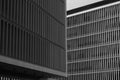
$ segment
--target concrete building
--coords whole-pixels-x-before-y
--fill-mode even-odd
[[[66,51],[65,44],[65,10],[66,3],[65,0],[0,0],[0,76],[1,80],[8,80],[12,79],[17,80],[33,79],[33,80],[42,78],[43,80],[49,78],[53,78],[58,76],[62,76],[65,77],[66,75],[66,56],[65,49]]]
[[[120,1],[116,1],[118,2],[114,2],[110,3],[97,7],[81,11],[75,12],[73,12],[80,9],[69,11],[70,14],[67,17],[67,72],[68,76],[67,80],[119,80],[120,74],[119,75],[120,67]]]

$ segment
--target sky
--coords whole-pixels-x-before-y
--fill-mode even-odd
[[[101,0],[67,0],[67,10],[69,10],[79,7],[84,6],[88,4],[95,3],[93,2],[103,1]]]

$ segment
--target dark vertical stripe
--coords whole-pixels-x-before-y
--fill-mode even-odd
[[[12,12],[11,7],[12,3],[11,0],[7,1],[9,2],[8,5],[8,18],[11,19],[11,16]]]
[[[4,0],[5,2],[5,17],[7,17],[8,9],[8,0]]]
[[[11,53],[10,53],[12,57],[14,53],[14,34],[15,36],[14,31],[14,27],[15,26],[11,25],[11,42],[10,40],[11,44],[10,46],[11,48]]]
[[[2,13],[2,0],[0,0],[0,16]]]
[[[0,55],[2,52],[2,46],[3,48],[2,43],[2,33],[3,33],[2,29],[3,25],[2,24],[2,20],[0,18]]]
[[[8,24],[8,36],[7,47],[8,47],[7,52],[7,56],[11,56],[11,26],[8,22],[7,26]]]
[[[25,31],[23,31],[23,35],[22,42],[22,52],[24,55],[22,60],[25,60],[26,56],[25,47]]]
[[[2,54],[4,54],[4,37],[5,39],[4,34],[4,27],[5,29],[3,22],[3,20],[1,20],[1,26],[2,34],[1,35],[2,39],[1,43],[2,41],[2,48],[3,46],[2,50]]]
[[[14,13],[14,19],[16,23],[17,21],[17,9],[18,5],[17,7],[18,3],[18,0],[14,0],[14,7],[15,5],[14,10],[15,10]]]
[[[17,38],[17,33],[18,35],[16,25],[14,28],[14,52],[13,57],[14,55],[16,59],[17,57],[17,43],[18,45]]]
[[[8,46],[9,48],[8,43],[8,25],[6,21],[5,20],[4,25],[6,31],[5,34],[6,32],[5,38],[6,36],[5,43],[5,56],[9,55],[8,54]]]
[[[5,4],[4,0],[2,0],[2,14],[4,17],[4,11],[5,9],[4,10],[5,5],[4,2]]]
[[[19,56],[21,61],[23,58],[22,47],[21,48],[22,44],[22,33],[20,27],[19,30],[19,53],[20,55]]]

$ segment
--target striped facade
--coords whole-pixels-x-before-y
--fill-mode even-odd
[[[88,10],[80,12],[73,14],[67,16],[67,73],[68,77],[67,80],[119,80],[120,74],[119,75],[120,69],[119,70],[120,66],[120,1],[112,3],[102,6],[98,7]]]
[[[63,0],[0,0],[0,63],[5,63],[21,67],[37,71],[44,73],[60,76],[66,76],[66,56],[65,49],[66,51],[65,44],[65,6],[66,2]],[[0,67],[2,69],[4,69],[4,65],[3,67]]]

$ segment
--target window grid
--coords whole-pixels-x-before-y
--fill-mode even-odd
[[[119,57],[115,57],[117,58],[111,58],[98,60],[88,61],[83,62],[69,63],[68,66],[68,74],[83,73],[90,72],[105,71],[110,70],[119,69]]]
[[[67,22],[68,27],[69,27],[81,24],[91,22],[98,20],[100,20],[108,18],[115,16],[119,16],[119,7],[120,5],[118,4],[116,5],[111,6],[104,8],[100,9],[85,13],[81,14],[76,16],[68,17],[68,24]],[[75,17],[77,21],[78,19],[78,21],[75,22],[74,19]]]
[[[108,57],[119,56],[119,44],[113,44],[111,45],[107,45],[93,48],[85,49],[76,51],[72,51],[67,53],[68,61],[69,62],[70,62],[73,61],[71,62],[83,60],[96,59],[104,57]]]
[[[111,43],[115,42],[119,40],[119,30],[115,31],[113,31],[100,34],[98,34],[86,37],[76,39],[68,40],[67,43],[67,48],[68,50],[81,48],[86,47],[97,45],[105,44],[110,43]]]
[[[54,0],[50,1],[48,0],[47,2],[44,0],[0,0],[0,44],[0,55],[1,55],[13,58],[30,63],[37,65],[38,65],[52,69],[54,69],[60,71],[65,72],[66,64],[65,55],[65,29],[65,21],[64,16],[65,18],[64,9],[65,11],[64,7],[65,5],[59,0]],[[64,59],[62,60],[60,59],[64,57]],[[2,54],[1,51],[1,49],[2,50]],[[51,48],[52,50],[49,49]],[[1,42],[2,40],[2,44]],[[2,45],[2,49],[1,48]]]
[[[87,74],[75,75],[68,76],[68,80],[119,80],[119,71],[111,71],[109,72],[95,73],[91,74]]]
[[[72,28],[67,29],[67,36],[68,40],[70,38],[81,36],[92,34],[96,33],[110,30],[117,29],[119,28],[119,23],[120,25],[119,21],[119,17],[115,17],[117,18],[114,18],[106,20],[102,20],[102,21],[90,24],[80,26]]]
[[[120,66],[119,59],[119,42],[120,36],[119,36],[120,16],[120,5],[119,3],[117,4],[103,8],[96,10],[80,14],[73,16],[67,18],[67,54],[68,78],[65,80],[119,80],[119,70]]]

